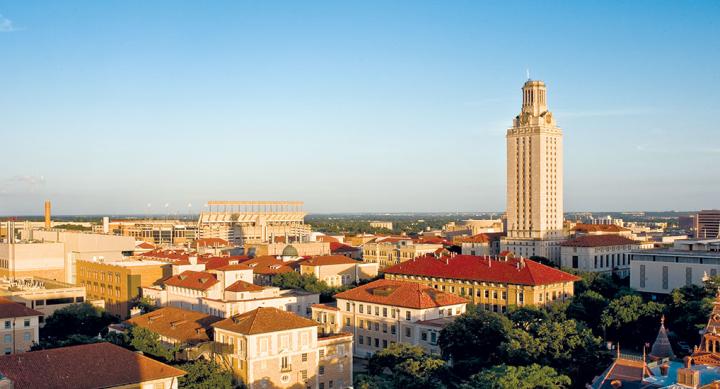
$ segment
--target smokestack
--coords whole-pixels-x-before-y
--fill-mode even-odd
[[[107,217],[103,217],[103,233],[108,234],[109,232],[109,217],[105,216]]]
[[[51,228],[51,202],[48,200],[46,200],[44,206],[45,226],[46,230]]]

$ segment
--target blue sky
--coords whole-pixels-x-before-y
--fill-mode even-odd
[[[24,2],[0,0],[0,151],[0,215],[40,214],[43,199],[50,198],[57,214],[154,213],[201,210],[203,202],[213,199],[303,199],[310,212],[371,211],[496,211],[505,209],[505,131],[520,108],[520,90],[528,67],[533,78],[547,81],[549,105],[565,135],[565,210],[685,210],[720,207],[720,136],[717,117],[720,112],[720,2],[613,2],[417,2],[413,1],[313,2],[142,2]]]

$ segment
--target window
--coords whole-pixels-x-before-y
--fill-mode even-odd
[[[307,380],[308,375],[307,370],[301,370],[301,377],[303,381]]]
[[[345,324],[346,326],[350,326],[351,324],[351,320],[348,316],[348,318],[346,318],[346,322]]]
[[[328,387],[331,388],[333,388],[333,380],[330,380],[328,383]]]
[[[391,325],[391,334],[395,335],[396,333],[396,327],[395,325]]]
[[[383,333],[387,333],[388,329],[387,324],[385,323],[383,323],[382,328]]]
[[[375,306],[375,315],[378,316],[380,315],[379,306]]]
[[[572,258],[572,268],[577,269],[578,267],[578,263],[579,259],[577,255],[573,255]]]
[[[12,353],[12,350],[9,348],[5,348],[4,353],[6,355],[8,355]]]
[[[307,362],[308,356],[308,354],[307,353],[303,353],[301,356],[302,363],[303,362]]]
[[[363,304],[360,304],[359,307],[359,311],[360,313],[364,313],[364,308]]]
[[[410,327],[406,327],[405,330],[405,336],[407,337],[411,337],[412,331]]]
[[[668,276],[668,266],[663,266],[662,271],[662,285],[663,289],[668,289],[669,285]]]
[[[30,327],[30,323],[31,323],[30,319],[24,319],[24,327]]]
[[[382,342],[383,346],[383,348],[387,348],[387,340],[383,340]]]
[[[348,302],[346,302],[346,311],[350,311],[350,303]]]
[[[407,321],[411,320],[411,313],[410,311],[406,311],[406,320],[409,320]]]
[[[421,340],[423,341],[427,341],[428,337],[427,336],[427,332],[423,331],[421,333]]]
[[[484,292],[485,298],[489,298],[489,290],[485,290],[485,294]]]
[[[374,342],[375,347],[379,347],[379,340],[380,339],[376,338],[375,337]]]
[[[29,333],[24,333],[23,337],[24,341],[28,342],[31,341],[31,334]]]
[[[384,307],[382,311],[383,313],[383,317],[387,317],[387,308]]]
[[[364,336],[360,335],[359,334],[358,342],[359,340],[359,344],[364,344]]]
[[[320,349],[319,352],[319,356],[320,358],[324,358],[325,354],[325,349]]]
[[[4,343],[10,343],[12,342],[12,338],[10,334],[6,334],[5,336],[4,334]]]
[[[375,322],[374,325],[374,329],[375,331],[379,331],[380,330],[379,323],[380,322]]]
[[[324,383],[319,383],[319,389],[325,389]]]
[[[281,369],[284,370],[289,370],[290,368],[290,366],[289,361],[287,356],[283,356],[282,358],[281,356]]]
[[[6,329],[10,329],[11,327],[11,322],[8,320],[6,320],[4,324],[4,328]]]

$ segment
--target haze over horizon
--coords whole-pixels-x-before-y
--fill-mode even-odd
[[[716,113],[720,111],[720,28],[716,20],[720,3],[645,2],[593,4],[518,2],[511,6],[470,2],[444,3],[214,3],[208,4],[89,2],[77,7],[51,2],[15,3],[0,0],[0,134],[5,144],[0,172],[0,216],[41,214],[43,201],[49,198],[55,215],[198,213],[207,200],[302,200],[309,213],[374,212],[481,212],[505,209],[505,132],[520,111],[521,89],[528,67],[532,78],[547,82],[549,107],[564,132],[565,211],[643,210],[656,211],[718,208],[720,152]]]

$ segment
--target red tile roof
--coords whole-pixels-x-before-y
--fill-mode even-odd
[[[164,337],[188,344],[195,344],[209,341],[211,340],[208,334],[212,323],[222,320],[222,318],[194,311],[191,311],[173,307],[164,307],[156,310],[127,320],[128,324],[135,325],[146,328]]]
[[[300,264],[303,266],[322,266],[344,264],[355,264],[359,263],[359,261],[351,259],[345,256],[339,255],[330,255],[326,256],[316,256],[309,259],[305,260]]]
[[[24,304],[18,303],[3,297],[0,297],[0,318],[4,319],[5,318],[21,317],[34,316],[43,316],[43,313],[33,309],[26,307]]]
[[[579,223],[574,226],[572,231],[589,232],[625,232],[631,230],[612,224],[589,224]]]
[[[155,249],[155,246],[147,242],[142,241],[144,242],[135,245],[136,248],[144,249],[148,249],[150,250]]]
[[[437,307],[467,303],[467,300],[456,295],[436,290],[431,287],[414,282],[382,279],[334,295],[336,299],[342,299],[409,308],[420,309]]]
[[[140,383],[156,380],[182,376],[184,371],[162,363],[110,343],[105,342],[0,356],[0,373],[14,382],[15,388],[51,389],[60,388],[87,389],[127,386],[136,386]]]
[[[218,271],[229,271],[246,270],[250,270],[250,268],[245,264],[239,263],[241,264],[231,264],[227,265],[217,268]]]
[[[506,233],[480,233],[475,235],[467,237],[457,237],[454,242],[461,243],[487,243],[498,240]]]
[[[319,325],[317,322],[273,307],[261,307],[254,310],[228,318],[213,324],[214,327],[238,333],[251,335],[256,334],[296,329],[310,327],[315,327]]]
[[[192,243],[192,247],[198,248],[201,247],[225,247],[230,246],[229,241],[219,238],[204,238],[196,240]]]
[[[260,256],[244,262],[242,263],[253,269],[254,274],[272,275],[286,273],[294,271],[292,267],[288,264],[292,264],[272,256]]]
[[[466,280],[482,282],[492,282],[523,285],[543,285],[576,281],[580,278],[554,268],[549,267],[528,259],[509,258],[508,260],[466,255],[458,255],[439,259],[432,256],[425,256],[404,262],[385,269],[385,274],[395,274]]]
[[[331,236],[323,235],[319,235],[321,236],[317,236],[316,239],[319,242],[327,242],[331,243],[331,247],[332,247],[332,243],[339,243],[339,240],[336,238]]]
[[[193,271],[188,270],[169,278],[164,282],[166,286],[172,286],[197,290],[206,290],[219,282],[213,273]]]
[[[598,247],[613,246],[630,245],[639,244],[636,241],[619,235],[609,234],[604,235],[589,235],[581,236],[564,242],[560,245],[571,247]]]
[[[355,247],[341,243],[337,242],[331,242],[330,245],[330,249],[332,253],[341,252],[352,252],[360,250],[360,248]]]
[[[240,280],[239,280],[227,287],[225,290],[231,292],[244,292],[261,291],[265,289],[261,286],[260,286]]]

